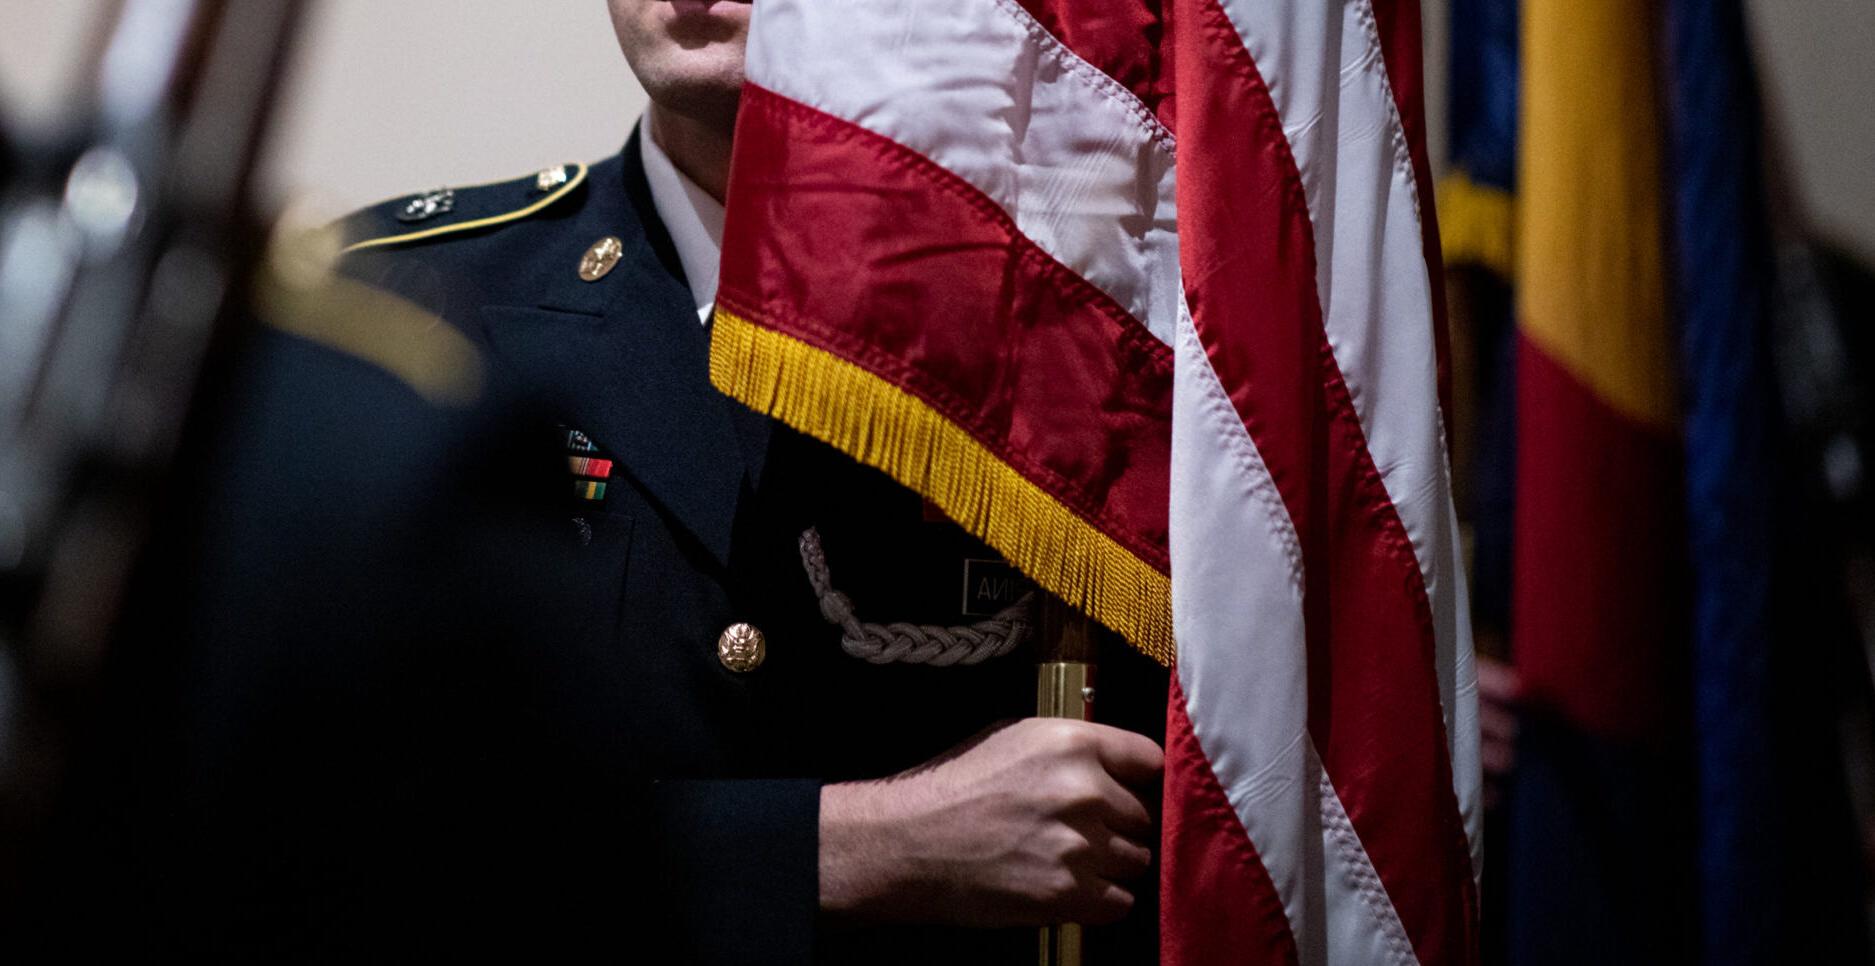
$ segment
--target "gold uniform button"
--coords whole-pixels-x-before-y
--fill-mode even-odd
[[[608,236],[597,241],[587,251],[579,264],[579,277],[586,282],[596,282],[610,273],[622,257],[623,251],[623,244],[617,237]]]
[[[723,666],[732,672],[745,673],[757,669],[764,662],[766,654],[766,643],[764,634],[757,628],[747,623],[735,623],[726,628],[719,637],[717,644],[718,657]]]

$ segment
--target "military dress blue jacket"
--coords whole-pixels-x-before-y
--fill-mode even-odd
[[[848,654],[804,570],[800,536],[810,527],[822,536],[831,580],[867,622],[968,625],[1011,604],[1026,589],[993,554],[884,477],[727,399],[707,382],[708,335],[653,205],[635,141],[613,158],[502,183],[394,200],[346,219],[342,276],[377,293],[376,310],[328,299],[325,323],[278,317],[252,350],[214,477],[200,489],[210,523],[198,549],[203,603],[179,664],[190,715],[179,742],[198,769],[178,814],[192,814],[195,864],[253,887],[205,886],[236,956],[438,950],[483,929],[488,947],[588,953],[630,961],[719,963],[1032,962],[1034,931],[849,927],[818,915],[818,804],[823,783],[885,777],[927,761],[995,722],[1033,713],[1033,649],[966,666],[877,665]],[[1117,644],[1104,654],[1101,719],[1162,736],[1166,674],[1152,662]],[[1155,962],[1153,879],[1129,922],[1089,937],[1093,962]],[[760,632],[760,660],[724,653],[724,633],[739,624]]]

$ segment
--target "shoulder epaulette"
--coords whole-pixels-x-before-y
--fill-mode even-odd
[[[546,169],[524,178],[458,188],[442,188],[377,204],[354,217],[366,223],[348,234],[364,237],[345,246],[344,253],[387,247],[497,226],[524,219],[548,208],[578,189],[589,175],[586,164],[570,164]]]

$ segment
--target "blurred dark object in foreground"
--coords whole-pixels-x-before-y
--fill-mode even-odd
[[[336,341],[258,329],[241,349],[239,372],[201,449],[186,453],[173,502],[146,549],[105,668],[98,706],[32,870],[27,929],[45,960],[119,956],[206,961],[350,961],[473,954],[573,954],[605,941],[612,949],[647,947],[625,929],[643,907],[631,875],[645,822],[634,810],[629,711],[616,706],[629,687],[601,657],[610,628],[576,625],[581,587],[548,584],[565,570],[548,565],[579,539],[571,520],[515,496],[561,488],[565,458],[495,386],[482,386],[473,403],[442,403]]]
[[[539,421],[503,393],[473,350],[411,305],[327,273],[335,250],[265,243],[251,215],[251,171],[302,2],[125,0],[97,57],[94,115],[82,133],[14,168],[0,210],[0,960],[14,962],[128,960],[295,961],[574,952],[588,943],[649,952],[648,911],[630,874],[642,832],[617,668],[593,657],[608,628],[576,626],[559,600],[582,589],[550,584],[544,560],[580,537],[566,516],[519,511],[513,492],[564,488],[564,452],[514,429]]]
[[[120,634],[121,602],[153,521],[164,511],[177,449],[196,429],[204,391],[213,394],[228,347],[245,325],[247,288],[259,250],[250,195],[252,174],[303,2],[295,0],[124,0],[110,5],[82,72],[90,84],[68,127],[11,156],[0,204],[0,683],[0,903],[12,914],[33,885],[20,849],[39,847],[71,773],[73,756],[99,707],[99,677]]]

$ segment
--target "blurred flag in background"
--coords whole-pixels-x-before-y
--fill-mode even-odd
[[[1510,300],[1514,261],[1520,6],[1518,0],[1451,0],[1448,93],[1449,167],[1438,186],[1437,205],[1451,306],[1455,490],[1471,536],[1473,609],[1480,650],[1501,658],[1502,640],[1509,623],[1511,494],[1515,448],[1514,323]]]
[[[1841,776],[1831,718],[1803,707],[1825,662],[1790,626],[1778,597],[1780,496],[1767,298],[1772,283],[1757,98],[1739,0],[1453,0],[1450,174],[1440,188],[1445,257],[1453,272],[1461,424],[1460,495],[1471,528],[1480,646],[1505,636],[1525,696],[1517,762],[1487,877],[1489,959],[1525,963],[1840,961],[1856,944],[1853,875],[1841,872],[1854,847],[1840,820]],[[1809,854],[1834,871],[1802,872],[1794,856]]]
[[[1682,383],[1682,418],[1691,586],[1691,671],[1697,827],[1698,924],[1704,963],[1770,963],[1791,952],[1791,921],[1783,904],[1797,898],[1782,886],[1778,854],[1791,844],[1779,831],[1778,774],[1774,766],[1772,523],[1776,508],[1769,329],[1770,251],[1758,140],[1761,128],[1740,0],[1667,0],[1665,41],[1671,140],[1668,156]]]
[[[1510,644],[1527,700],[1509,814],[1507,935],[1513,962],[1673,962],[1689,948],[1691,802],[1687,799],[1685,561],[1676,364],[1670,321],[1667,193],[1662,176],[1667,134],[1661,97],[1658,7],[1630,0],[1524,0],[1516,237],[1517,406]]]

